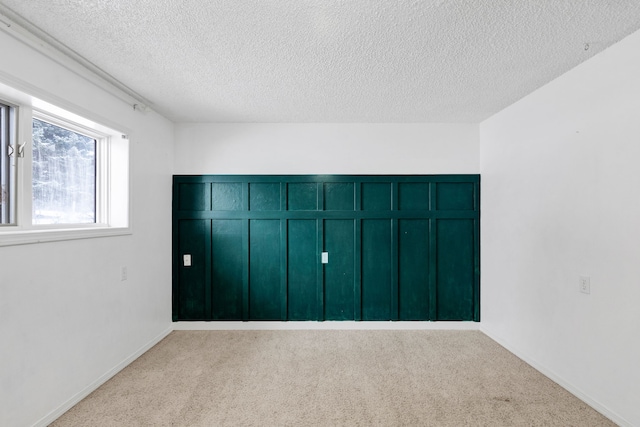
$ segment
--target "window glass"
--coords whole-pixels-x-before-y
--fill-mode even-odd
[[[96,161],[97,143],[96,139],[42,120],[33,118],[32,184],[32,224],[87,224],[96,222]]]

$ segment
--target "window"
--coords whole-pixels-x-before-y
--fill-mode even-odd
[[[129,140],[123,133],[8,87],[0,83],[0,181],[2,188],[0,227],[0,246],[6,245],[124,234],[130,233],[129,218]]]
[[[79,224],[96,223],[96,158],[97,138],[74,131],[34,117],[32,137],[32,224]]]
[[[0,102],[0,225],[9,224],[14,224],[15,188],[15,159],[16,155],[15,138],[15,114],[14,107]]]

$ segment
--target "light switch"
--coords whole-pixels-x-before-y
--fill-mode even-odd
[[[321,260],[323,264],[328,264],[328,252],[322,252]]]
[[[190,267],[192,264],[192,259],[190,254],[184,254],[183,257],[183,265],[186,267]]]

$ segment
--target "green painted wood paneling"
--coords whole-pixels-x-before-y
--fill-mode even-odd
[[[280,183],[249,183],[249,209],[252,211],[259,211],[280,210]]]
[[[200,320],[207,319],[210,313],[206,311],[207,295],[206,287],[207,283],[206,270],[207,263],[206,256],[206,237],[209,231],[210,221],[204,220],[182,220],[178,223],[179,233],[178,252],[180,256],[180,263],[183,264],[183,254],[191,255],[191,266],[180,268],[178,277],[179,311],[178,315],[180,319],[189,320]]]
[[[399,270],[399,320],[426,320],[431,318],[429,310],[430,305],[429,278],[429,220],[423,219],[400,219],[399,224],[399,250],[398,254]]]
[[[436,210],[474,210],[474,206],[475,202],[474,197],[475,187],[475,183],[436,183]]]
[[[473,320],[474,295],[474,221],[470,219],[438,219],[436,225],[436,232],[437,306],[436,320]]]
[[[399,210],[420,210],[425,211],[429,209],[429,183],[405,183],[403,182],[398,184],[398,189],[399,193],[398,197]]]
[[[282,320],[281,310],[282,304],[280,292],[282,271],[280,269],[280,226],[280,220],[258,220],[249,220],[249,320]]]
[[[308,183],[289,183],[287,187],[288,189],[288,210],[294,211],[301,210],[308,210],[313,211],[317,210],[318,204],[318,183]]]
[[[362,184],[362,191],[361,195],[362,205],[362,210],[369,211],[387,211],[391,210],[391,199],[391,183],[366,183],[366,182]]]
[[[479,264],[479,175],[405,176],[204,176],[174,176],[173,219],[173,320],[479,320],[480,271]],[[193,255],[193,266],[186,267],[181,264],[184,252]],[[329,264],[320,264],[321,251],[329,251]]]
[[[393,319],[391,308],[392,278],[391,231],[391,220],[385,219],[364,219],[362,223],[362,243],[361,247],[362,259],[362,320],[388,320]]]
[[[212,308],[211,319],[218,320],[242,320],[243,296],[243,260],[241,255],[243,250],[242,220],[212,220]]]
[[[288,220],[288,242],[287,246],[288,270],[288,320],[319,320],[318,313],[318,302],[317,276],[320,265],[318,261],[320,256],[317,250],[317,220]]]
[[[350,182],[346,183],[324,183],[324,196],[325,210],[337,210],[341,211],[346,210],[354,210],[354,203],[355,199],[354,192],[354,184]]]
[[[211,206],[211,184],[207,183],[191,183],[178,184],[177,188],[179,200],[178,205],[178,210],[193,211],[201,211],[210,210]]]
[[[211,183],[211,189],[212,209],[216,211],[237,211],[243,209],[243,188],[242,183],[216,183]]]
[[[355,225],[353,219],[336,220],[324,220],[324,251],[328,253],[329,264],[323,264],[324,270],[324,320],[355,320],[354,311],[355,261],[356,249],[354,237]]]

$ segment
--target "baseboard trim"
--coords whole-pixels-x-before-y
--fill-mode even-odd
[[[349,321],[325,321],[321,322],[311,321],[289,321],[285,322],[271,321],[252,321],[248,322],[234,321],[196,321],[192,322],[186,321],[174,322],[173,330],[479,330],[479,322],[441,322],[419,321]]]
[[[169,327],[115,366],[65,402],[35,423],[32,427],[46,427],[99,387],[106,382],[164,338],[173,331],[173,326]]]
[[[634,427],[631,423],[618,414],[585,393],[579,388],[569,382],[552,370],[541,364],[513,345],[489,329],[482,325],[479,330],[493,340],[525,362],[581,400],[606,417],[621,427]]]

